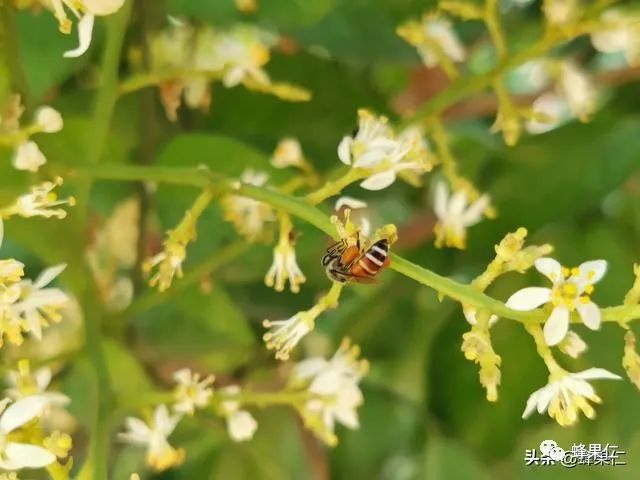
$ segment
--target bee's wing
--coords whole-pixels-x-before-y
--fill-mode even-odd
[[[322,265],[325,266],[329,264],[332,260],[341,256],[346,249],[348,245],[346,239],[342,239],[328,247],[325,254],[322,259]]]

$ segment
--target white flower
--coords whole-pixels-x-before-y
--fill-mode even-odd
[[[572,116],[567,103],[561,96],[551,92],[543,94],[534,100],[532,107],[533,115],[539,118],[528,120],[525,125],[527,132],[531,134],[541,134],[552,130],[563,124],[567,120]]]
[[[586,72],[573,61],[565,61],[560,64],[560,68],[557,87],[559,93],[566,101],[573,115],[581,121],[587,121],[594,113],[598,105],[598,92],[591,79]]]
[[[300,292],[300,285],[307,280],[297,263],[295,249],[290,243],[279,243],[274,249],[273,258],[273,262],[265,277],[265,284],[270,287],[275,287],[275,291],[283,291],[285,284],[288,278],[290,285],[290,290],[294,293]]]
[[[622,379],[619,376],[601,368],[593,368],[577,373],[570,373],[564,372],[558,376],[551,376],[548,384],[530,395],[522,417],[527,419],[535,409],[541,414],[546,412],[562,426],[572,425],[577,421],[580,410],[588,418],[593,419],[596,413],[587,400],[597,403],[601,403],[601,399],[596,395],[595,391],[587,380],[600,379]]]
[[[582,263],[579,267],[571,269],[562,266],[552,258],[545,257],[536,260],[535,265],[537,270],[551,280],[553,288],[528,287],[515,292],[507,301],[506,305],[514,310],[527,311],[532,310],[546,303],[552,303],[553,309],[544,326],[544,336],[548,345],[555,345],[561,342],[568,332],[570,315],[572,311],[577,311],[583,323],[592,330],[596,330],[600,327],[601,319],[601,314],[597,305],[590,300],[590,295],[594,289],[593,285],[603,277],[607,268],[607,262],[603,260],[595,260]]]
[[[424,156],[427,151],[426,145],[418,129],[409,128],[396,138],[392,129],[388,126],[386,117],[377,117],[368,111],[362,109],[358,111],[359,123],[357,131],[351,136],[344,136],[338,147],[338,156],[342,162],[354,168],[364,168],[372,170],[371,174],[359,185],[363,188],[370,190],[381,190],[391,185],[398,175],[407,175],[409,171],[415,176],[430,170],[429,160]]]
[[[464,190],[458,190],[450,196],[444,181],[440,181],[435,187],[434,210],[438,220],[435,230],[437,248],[443,245],[463,249],[466,247],[466,229],[480,222],[484,214],[490,203],[489,196],[485,194],[481,196],[469,205],[467,194]]]
[[[398,34],[408,42],[416,47],[424,63],[428,67],[433,67],[438,64],[442,55],[455,62],[461,62],[465,60],[466,56],[465,47],[461,42],[453,29],[450,21],[436,15],[425,15],[421,23],[417,22],[409,22],[399,27]]]
[[[52,370],[48,367],[42,367],[31,373],[29,361],[25,359],[18,361],[18,370],[9,370],[6,377],[9,388],[5,391],[9,397],[15,400],[26,398],[34,395],[45,399],[47,403],[46,406],[63,407],[69,404],[71,400],[69,397],[59,392],[47,391],[52,378]]]
[[[250,198],[245,197],[238,195],[228,195],[222,198],[225,219],[232,222],[239,233],[244,236],[250,241],[256,241],[260,239],[264,236],[265,228],[266,223],[274,220],[275,216],[272,208],[268,205]],[[264,186],[267,182],[269,177],[267,173],[248,169],[241,174],[241,183],[256,186]]]
[[[351,197],[343,196],[338,198],[333,209],[337,212],[344,208],[348,208],[350,211],[350,220],[355,224],[358,231],[361,232],[364,237],[368,237],[371,232],[371,221],[364,215],[357,211],[367,209],[367,203],[361,200]]]
[[[34,141],[27,141],[18,146],[14,154],[12,161],[12,166],[18,170],[37,172],[40,167],[46,163],[46,158],[38,146]]]
[[[451,22],[445,19],[439,18],[429,18],[424,21],[424,28],[426,37],[437,44],[444,54],[452,60],[456,62],[461,62],[465,60],[466,56],[465,47],[460,41],[452,27]],[[438,58],[427,42],[419,51],[426,66],[431,67],[435,66],[438,62]]]
[[[298,140],[294,138],[284,138],[279,142],[271,159],[271,164],[276,168],[282,169],[291,166],[300,167],[304,162],[304,157],[301,146]]]
[[[199,34],[194,55],[195,69],[214,70],[223,70],[222,82],[225,87],[229,88],[248,81],[263,85],[270,84],[269,76],[262,68],[270,59],[269,44],[271,40],[267,34],[258,29],[246,26],[239,26],[230,31],[224,32],[218,32],[211,29],[202,29]]]
[[[173,407],[177,413],[193,415],[198,408],[205,408],[208,404],[213,392],[212,388],[210,388],[214,381],[215,377],[210,375],[201,380],[199,374],[193,372],[189,369],[185,368],[175,372],[173,378],[177,383],[175,393],[176,402]]]
[[[28,329],[39,341],[42,337],[42,327],[47,325],[51,322],[58,322],[61,318],[59,310],[69,303],[69,295],[57,288],[44,288],[50,283],[66,268],[65,263],[43,270],[34,283],[30,280],[22,280],[18,285],[20,289],[20,296],[10,308],[15,316],[20,318],[25,322]]]
[[[591,41],[594,47],[599,51],[606,53],[624,52],[626,59],[629,64],[634,64],[640,61],[640,19],[635,15],[615,9],[611,9],[604,12],[600,19],[606,28],[595,31],[591,34]]]
[[[180,420],[179,416],[170,416],[166,405],[159,405],[155,410],[152,422],[149,425],[137,418],[129,416],[126,420],[126,426],[128,431],[118,434],[120,439],[130,444],[147,447],[146,460],[147,464],[155,471],[162,471],[179,465],[183,462],[185,453],[183,449],[176,449],[171,446],[167,439],[174,430]]]
[[[349,165],[353,168],[371,168],[376,166],[389,157],[392,152],[397,148],[398,143],[394,138],[393,130],[389,127],[387,118],[382,116],[377,117],[370,112],[361,108],[358,112],[359,121],[357,129],[352,136],[344,136],[338,147],[338,157],[344,164]]]
[[[0,406],[3,412],[0,418],[0,469],[7,470],[19,470],[25,468],[42,468],[56,461],[56,455],[41,446],[25,443],[19,443],[9,439],[9,434],[41,415],[48,401],[40,396],[31,396],[15,402],[7,407],[8,399],[2,401]]]
[[[253,416],[247,411],[240,409],[240,403],[235,400],[225,400],[221,402],[221,411],[226,418],[228,431],[231,438],[236,442],[240,442],[247,441],[252,439],[258,426],[257,422]],[[219,393],[224,396],[237,396],[240,392],[240,388],[236,385],[232,385],[219,390]]]
[[[314,326],[314,322],[308,320],[307,312],[300,312],[288,319],[275,321],[263,320],[263,326],[272,330],[262,335],[268,349],[276,351],[275,357],[282,360],[287,360],[292,349],[298,344],[300,340],[310,332]]]
[[[64,53],[64,58],[72,58],[82,56],[88,49],[91,42],[95,16],[104,16],[113,14],[121,8],[124,4],[125,0],[50,0],[56,17],[60,24],[60,28],[63,33],[69,33],[71,29],[71,22],[68,18],[64,7],[66,6],[74,15],[78,19],[78,23],[77,27],[78,31],[79,44],[77,48],[68,51]]]
[[[63,208],[57,208],[63,205],[75,206],[75,200],[72,196],[66,199],[59,199],[54,190],[63,183],[62,178],[58,177],[52,182],[48,181],[32,187],[30,193],[19,196],[17,200],[3,211],[5,217],[16,215],[27,218],[37,216],[41,216],[47,218],[56,218],[61,219],[66,217],[67,213]]]
[[[368,362],[358,359],[360,351],[356,345],[352,347],[346,339],[330,360],[319,357],[304,360],[296,365],[292,374],[292,378],[294,382],[307,384],[307,391],[312,395],[302,409],[302,414],[306,424],[310,428],[331,446],[338,442],[334,432],[336,422],[354,430],[359,426],[357,410],[363,403],[363,397],[358,384],[368,370]]]
[[[35,113],[35,123],[38,125],[42,132],[49,133],[56,133],[63,129],[63,120],[61,114],[53,108],[49,106],[41,106]]]

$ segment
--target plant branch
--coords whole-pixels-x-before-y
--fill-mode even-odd
[[[320,210],[305,200],[278,192],[267,188],[241,184],[206,170],[195,168],[148,167],[119,165],[101,165],[81,170],[77,169],[67,175],[85,175],[95,179],[133,181],[144,179],[152,181],[164,182],[201,188],[210,185],[222,192],[227,191],[267,203],[275,209],[283,210],[311,224],[333,238],[337,239],[336,231],[326,215]],[[475,307],[480,310],[486,310],[499,316],[526,324],[544,323],[549,315],[542,309],[527,312],[511,310],[504,303],[479,291],[471,285],[461,283],[433,272],[393,253],[390,268],[463,304]],[[621,323],[640,318],[640,305],[620,305],[601,309],[602,320]],[[579,319],[575,317],[572,322],[578,323]]]

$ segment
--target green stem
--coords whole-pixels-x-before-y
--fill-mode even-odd
[[[540,325],[531,325],[527,327],[527,331],[531,334],[534,339],[538,353],[545,363],[551,375],[557,375],[566,372],[560,366],[555,359],[550,348],[547,344],[544,337],[542,329]]]
[[[143,73],[135,75],[121,82],[118,88],[118,95],[124,95],[138,91],[145,88],[156,86],[160,84],[178,79],[182,80],[193,79],[197,79],[216,80],[222,78],[222,72],[218,70],[192,69],[178,69],[158,72]]]
[[[360,168],[350,168],[345,174],[334,181],[329,181],[321,187],[313,192],[309,193],[306,197],[307,201],[313,205],[317,205],[329,198],[339,194],[344,188],[357,181],[365,178],[370,174],[369,170]]]
[[[261,408],[274,405],[288,405],[295,406],[304,404],[310,397],[309,391],[289,391],[285,390],[278,392],[265,392],[243,391],[236,394],[226,394],[223,392],[216,392],[212,400],[213,405],[217,406],[226,401],[234,401],[246,406],[253,406]]]
[[[427,119],[439,114],[448,107],[462,100],[491,86],[492,82],[506,73],[528,61],[543,56],[555,47],[572,40],[584,34],[590,33],[593,29],[589,19],[597,18],[611,1],[596,2],[597,3],[585,11],[583,23],[573,26],[568,32],[555,29],[548,29],[540,40],[520,51],[503,59],[497,67],[482,75],[460,77],[447,88],[424,104],[406,123],[411,124],[422,119]]]
[[[216,251],[208,258],[199,263],[194,269],[190,271],[181,279],[173,284],[171,289],[161,292],[155,289],[148,290],[137,298],[125,311],[120,314],[123,318],[129,318],[164,302],[193,285],[199,282],[202,278],[238,257],[248,249],[249,244],[243,241],[238,241],[225,246]]]
[[[164,182],[201,188],[210,184],[219,191],[225,189],[235,194],[245,196],[269,204],[275,209],[283,210],[311,224],[333,238],[337,239],[335,228],[323,212],[305,200],[278,192],[267,188],[241,184],[206,170],[164,167],[149,167],[118,165],[99,165],[90,169],[76,170],[70,174],[89,176],[96,179],[135,181],[146,179],[151,181]],[[501,317],[529,324],[544,323],[548,315],[542,309],[526,312],[512,310],[503,303],[479,291],[471,285],[461,283],[438,274],[411,262],[396,254],[392,254],[390,268],[464,304],[494,313]],[[623,322],[640,318],[640,305],[620,305],[601,309],[602,321]],[[580,319],[572,318],[576,324]]]
[[[81,293],[80,297],[85,317],[85,350],[95,370],[97,382],[94,394],[96,398],[96,410],[91,430],[92,438],[84,471],[90,473],[92,480],[107,480],[109,476],[109,444],[108,417],[113,401],[106,359],[102,347],[101,319],[102,315],[99,298],[95,285],[86,283],[86,279],[92,278],[87,265],[75,272],[76,286]],[[127,1],[117,14],[107,18],[107,38],[102,63],[102,81],[96,100],[92,133],[89,137],[86,152],[86,160],[89,165],[97,164],[103,153],[106,142],[117,97],[117,88],[120,57],[133,1]],[[84,243],[88,212],[88,205],[92,182],[92,177],[84,177],[78,185],[75,225],[75,235]]]
[[[17,36],[14,19],[14,9],[9,0],[0,0],[0,108],[4,107],[13,93],[20,93],[23,103],[27,103],[27,86],[25,77],[19,63]]]
[[[486,0],[484,18],[484,20],[497,52],[499,61],[503,61],[507,58],[508,52],[506,40],[501,23],[498,0]]]

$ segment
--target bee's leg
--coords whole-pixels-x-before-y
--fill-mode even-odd
[[[330,264],[334,259],[338,258],[338,254],[337,256],[335,253],[328,253],[324,255],[321,262],[323,266],[326,266]]]
[[[347,275],[349,275],[347,273],[341,270],[334,268],[330,269],[329,270],[329,274],[330,278],[341,283],[345,283],[348,279]]]

